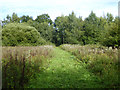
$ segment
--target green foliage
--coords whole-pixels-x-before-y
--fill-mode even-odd
[[[86,68],[97,76],[98,76],[102,79],[101,80],[106,86],[114,88],[112,87],[118,87],[117,83],[118,84],[119,84],[118,77],[119,73],[118,75],[119,72],[118,67],[118,49],[109,49],[105,47],[98,45],[99,46],[95,45],[87,45],[83,46],[75,45],[61,45],[60,47],[68,51],[73,53],[71,54],[73,54],[81,61],[86,64]]]
[[[12,16],[7,15],[6,20],[5,18],[2,22],[4,23],[2,25],[4,26],[12,22],[21,23],[25,23],[30,26],[35,27],[39,33],[40,33],[42,38],[44,38],[47,42],[52,43],[53,43],[58,46],[62,44],[79,44],[83,45],[92,44],[102,44],[102,45],[110,47],[110,46],[119,48],[118,47],[120,46],[119,30],[120,32],[119,27],[120,26],[119,24],[120,22],[119,17],[115,17],[115,19],[112,14],[108,13],[107,14],[106,16],[101,17],[97,17],[95,13],[92,10],[91,12],[87,18],[84,19],[86,20],[82,20],[82,17],[77,18],[74,12],[73,12],[67,16],[61,15],[63,16],[56,17],[55,21],[53,22],[48,14],[46,14],[38,15],[36,19],[34,21],[33,18],[27,15],[27,16],[24,15],[20,17],[18,17],[16,13],[13,13]],[[17,41],[15,41],[13,37],[11,35],[7,35],[12,38],[11,41],[9,41],[4,37],[6,41],[8,41],[3,43],[9,44],[8,42],[12,43],[12,45],[16,45]],[[23,44],[30,45],[29,43],[25,43]],[[11,42],[14,41],[13,43]]]
[[[90,16],[85,19],[84,28],[85,33],[83,34],[86,36],[85,40],[85,44],[95,44],[99,42],[99,36],[100,38],[99,34],[100,36],[99,23],[99,18],[94,14],[96,13],[91,12],[91,14],[89,15]]]
[[[52,25],[48,25],[48,23],[46,22],[42,22],[44,23],[40,23],[35,25],[34,26],[40,34],[41,36],[42,37],[47,41],[51,42],[52,41],[52,37],[53,27]]]
[[[2,46],[2,30],[1,21],[0,24],[0,46]]]
[[[82,39],[84,32],[83,33],[82,28],[83,22],[81,18],[77,18],[74,13],[73,11],[69,16],[65,16],[57,17],[55,20],[55,24],[54,25],[56,28],[57,38],[56,36],[57,43],[56,44],[58,45],[70,43],[68,44],[79,44],[79,43],[83,44]]]
[[[106,16],[107,20],[108,23],[112,22],[114,18],[112,14],[108,13],[107,14],[107,18]]]
[[[12,16],[7,15],[6,19],[7,17],[7,20],[5,20],[4,19],[3,24],[7,25],[5,24],[16,22],[16,23],[20,23],[20,19],[15,12],[14,14],[13,12]]]
[[[10,23],[11,22],[14,22],[19,23],[20,22],[20,18],[18,17],[16,13],[13,13],[11,19]]]
[[[99,79],[90,72],[83,66],[85,65],[81,63],[77,63],[76,58],[74,55],[72,55],[69,53],[63,50],[62,51],[59,47],[55,47],[57,48],[54,48],[54,56],[51,60],[50,66],[46,69],[43,73],[37,74],[37,78],[30,81],[30,82],[26,88],[105,88],[103,83],[100,82]]]
[[[47,14],[43,14],[38,16],[36,16],[38,17],[34,20],[40,23],[46,22],[50,24],[51,25],[52,24],[52,20],[51,20],[49,15]]]
[[[2,72],[2,87],[5,88],[24,88],[27,83],[32,79],[35,79],[36,76],[35,75],[36,73],[40,73],[41,72],[48,67],[49,63],[50,63],[49,59],[52,57],[53,47],[50,46],[46,47],[48,46],[44,47],[46,46],[42,46],[40,47],[5,47],[1,48],[3,49],[2,66],[3,71]]]
[[[27,14],[27,16],[23,15],[20,19],[21,24],[23,22],[28,22],[29,20],[33,20],[31,16],[30,18]]]
[[[101,41],[102,45],[109,46],[115,47],[113,46],[118,47],[118,43],[119,45],[118,40],[118,35],[119,37],[118,32],[118,22],[116,23],[110,23],[105,25],[105,29],[102,33]]]
[[[25,24],[13,23],[11,23],[5,26],[4,27],[2,31],[2,42],[3,46],[11,46],[26,45],[41,45],[46,44],[46,41],[42,38],[38,32],[34,27],[28,26]]]

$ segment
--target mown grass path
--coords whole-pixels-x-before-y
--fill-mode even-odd
[[[57,47],[56,49],[55,47],[55,56],[52,58],[49,68],[47,68],[44,72],[40,73],[36,79],[35,80],[31,80],[30,84],[29,85],[30,88],[93,88],[104,87],[100,82],[97,77],[96,77],[91,73],[87,71],[82,63],[78,63],[75,57],[75,56],[72,55],[68,52],[61,49]]]

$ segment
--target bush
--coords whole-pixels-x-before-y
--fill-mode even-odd
[[[102,83],[109,87],[119,87],[118,84],[119,84],[118,75],[119,75],[118,72],[119,74],[118,65],[118,49],[109,49],[103,46],[97,45],[87,45],[83,46],[75,45],[61,45],[60,47],[65,50],[71,52],[81,61],[84,63],[85,63],[86,68],[91,72],[95,74],[95,75],[100,77],[102,82],[104,82]]]
[[[11,24],[7,24],[6,27],[5,25],[2,31],[2,45],[5,46],[19,46],[17,45],[21,46],[25,46],[34,45],[34,46],[38,45],[42,45],[46,44],[46,41],[41,37],[39,32],[33,27],[29,26],[25,24],[15,23],[9,23]]]
[[[46,68],[47,68],[50,62],[49,59],[52,57],[53,47],[49,46],[50,47],[39,46],[41,47],[5,47],[1,48],[3,49],[2,53],[3,51],[2,62],[2,88],[24,88],[29,82],[29,80],[34,79],[35,79],[36,74],[41,72]]]
[[[100,77],[103,82],[107,85],[111,87],[116,85],[118,82],[118,74],[119,76],[118,72],[118,68],[117,70],[118,64],[117,66],[116,62],[114,62],[115,59],[112,55],[112,58],[106,54],[97,54],[99,55],[94,55],[95,59],[94,57],[94,60],[90,61],[92,62],[88,64],[87,67],[88,69],[96,75]]]

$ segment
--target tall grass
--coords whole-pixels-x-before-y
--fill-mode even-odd
[[[118,78],[119,73],[118,66],[118,49],[112,49],[111,47],[109,48],[103,46],[97,45],[87,45],[83,46],[77,45],[61,45],[60,47],[65,50],[71,52],[73,54],[81,61],[86,65],[86,67],[88,70],[101,78],[101,82],[107,86],[105,87],[110,87],[114,88],[115,87],[119,87],[120,84]]]
[[[50,60],[48,59],[52,57],[53,49],[53,47],[51,46],[37,46],[35,47],[2,47],[2,87],[5,88],[24,88],[24,86],[28,83],[30,79],[35,78],[35,74],[38,73],[42,72],[44,69],[48,67]]]

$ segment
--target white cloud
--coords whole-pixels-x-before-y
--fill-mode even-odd
[[[73,11],[75,12],[77,16],[82,16],[84,18],[88,16],[92,10],[96,13],[97,16],[103,16],[103,11],[106,15],[107,12],[111,13],[115,16],[117,16],[118,12],[117,7],[118,7],[117,5],[119,0],[0,0],[0,19],[1,19],[5,18],[7,14],[11,15],[14,11],[15,12],[19,15],[18,16],[22,15],[26,14],[24,15],[29,15],[34,17],[34,18],[38,17],[36,16],[44,13],[48,13],[51,16],[52,20],[56,18],[55,17],[62,15],[62,14],[67,15]]]

